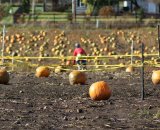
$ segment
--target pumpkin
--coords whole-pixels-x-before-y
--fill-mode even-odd
[[[66,62],[66,66],[69,66],[71,63],[68,59]]]
[[[73,64],[73,60],[67,60],[66,62],[66,66],[72,66]]]
[[[134,70],[133,66],[130,66],[126,68],[126,72],[132,73]]]
[[[48,67],[44,66],[41,66],[37,68],[36,71],[36,75],[35,73],[36,77],[48,77],[50,75],[50,71]]]
[[[55,73],[58,73],[63,72],[63,67],[61,66],[57,66],[55,69]]]
[[[103,81],[99,81],[94,83],[90,86],[89,90],[89,94],[92,100],[96,100],[97,101],[101,100],[105,100],[109,99],[111,95],[111,91],[107,83]]]
[[[85,84],[87,79],[85,73],[77,70],[73,70],[69,75],[69,81],[71,85],[76,84]]]
[[[153,71],[152,76],[152,81],[154,85],[160,84],[160,70],[156,70],[158,71]]]
[[[5,68],[1,68],[0,71],[0,84],[8,84],[9,80],[9,74],[6,70]]]

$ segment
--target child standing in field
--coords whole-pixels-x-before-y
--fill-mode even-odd
[[[84,60],[84,57],[82,60],[81,56],[86,56],[86,54],[85,50],[81,47],[79,43],[76,43],[75,45],[75,49],[73,53],[73,56],[76,56],[76,60],[75,60],[78,67],[78,70],[81,70],[86,69],[86,60]]]

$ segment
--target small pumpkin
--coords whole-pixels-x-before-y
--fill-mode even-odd
[[[55,69],[55,73],[59,73],[64,71],[63,68],[63,66],[57,66]]]
[[[69,81],[71,85],[76,84],[85,84],[87,79],[85,73],[77,70],[73,70],[69,75]]]
[[[73,60],[67,60],[66,62],[66,66],[72,66],[73,64]]]
[[[130,66],[126,68],[126,72],[132,73],[134,70],[133,66]]]
[[[105,100],[109,99],[111,95],[111,91],[107,83],[103,81],[99,81],[94,83],[90,86],[89,90],[89,94],[92,100],[96,100],[97,101],[101,100]]]
[[[36,75],[35,73],[36,77],[48,77],[50,75],[50,71],[48,67],[44,66],[41,66],[37,68],[36,71]]]
[[[5,68],[1,68],[0,71],[0,84],[8,84],[9,80],[9,74],[6,70]]]
[[[158,71],[153,71],[152,76],[152,81],[154,85],[160,84],[160,70],[156,70]]]

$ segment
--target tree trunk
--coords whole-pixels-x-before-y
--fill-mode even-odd
[[[58,4],[59,0],[52,0],[52,10],[54,11],[58,6]]]
[[[137,0],[131,0],[131,4],[134,4],[135,5],[135,9],[139,9],[140,7],[138,4]]]
[[[46,10],[46,0],[44,0],[43,7],[44,13]]]

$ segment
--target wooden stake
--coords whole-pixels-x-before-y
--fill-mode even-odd
[[[134,43],[132,39],[131,48],[131,66],[133,63],[133,51]]]
[[[159,49],[158,55],[160,59],[160,25],[158,25],[158,51]]]
[[[76,21],[76,11],[77,1],[76,0],[72,0],[72,13],[74,21],[75,23]]]
[[[14,53],[12,53],[12,72],[14,69]]]
[[[3,27],[3,33],[2,46],[2,51],[1,55],[2,59],[2,66],[4,63],[4,50],[5,38],[5,31],[6,33],[5,28],[5,24]]]
[[[142,82],[141,87],[141,100],[144,100],[144,43],[142,43],[141,48],[142,57],[141,60],[142,65],[141,70],[141,78]]]

